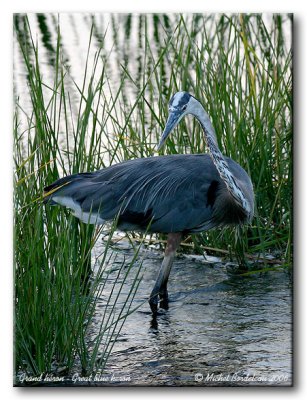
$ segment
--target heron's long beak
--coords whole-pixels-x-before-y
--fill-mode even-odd
[[[184,113],[176,110],[177,111],[174,111],[170,112],[166,125],[159,143],[157,147],[158,150],[160,150],[166,140],[168,136],[171,132],[176,126],[182,118],[184,115]]]

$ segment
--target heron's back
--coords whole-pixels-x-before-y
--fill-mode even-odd
[[[118,227],[123,230],[145,230],[164,233],[175,232],[195,232],[209,229],[224,222],[217,218],[216,205],[223,194],[227,193],[227,189],[209,155],[173,155],[130,160],[104,169],[96,172],[76,174],[60,179],[45,189],[46,191],[55,190],[51,195],[47,197],[47,201],[71,208],[76,216],[88,223],[102,223],[107,220],[111,220],[118,216]],[[235,177],[241,177],[247,186],[251,183],[248,175],[239,165],[232,160],[225,157]],[[244,218],[238,214],[235,218]]]

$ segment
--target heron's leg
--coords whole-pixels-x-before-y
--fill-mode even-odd
[[[177,249],[182,239],[182,233],[169,233],[168,236],[166,248],[164,258],[155,284],[150,296],[149,302],[152,312],[157,313],[158,301],[159,296],[161,301],[160,306],[163,308],[168,308],[168,299],[167,284],[170,272]]]

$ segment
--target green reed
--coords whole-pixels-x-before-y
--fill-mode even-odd
[[[135,258],[126,272],[120,267],[107,308],[114,311],[102,317],[99,333],[88,342],[88,331],[95,315],[96,305],[109,273],[104,267],[116,221],[113,226],[97,272],[90,276],[89,266],[91,251],[99,236],[93,227],[80,223],[63,208],[43,206],[41,202],[42,188],[65,174],[94,170],[128,159],[153,156],[167,117],[167,103],[172,94],[179,90],[189,91],[201,100],[213,123],[221,151],[241,164],[249,172],[254,185],[256,200],[255,216],[250,226],[241,229],[240,234],[231,228],[215,230],[187,238],[197,251],[203,251],[204,246],[227,250],[241,261],[247,252],[259,255],[272,252],[289,265],[292,259],[292,55],[284,36],[284,25],[291,24],[291,15],[275,15],[269,18],[269,24],[264,23],[262,15],[204,15],[151,14],[135,16],[133,21],[130,15],[114,15],[106,28],[92,18],[83,83],[79,84],[70,76],[61,41],[60,23],[53,17],[57,32],[57,41],[48,47],[52,55],[52,83],[46,81],[41,70],[40,51],[32,37],[27,18],[21,15],[15,17],[14,25],[17,45],[24,65],[31,108],[25,109],[15,93],[14,138],[15,188],[14,192],[15,224],[15,371],[29,371],[35,375],[62,366],[69,372],[78,364],[86,371],[104,368],[122,324],[133,308],[132,301],[138,287],[140,267],[133,268]],[[196,121],[190,117],[182,121],[160,154],[206,152],[203,135]],[[135,275],[134,282],[123,304],[118,305],[118,296],[127,277],[127,272]],[[105,39],[110,34],[114,45],[112,52],[105,48]],[[133,37],[131,25],[134,20],[137,24],[138,37]],[[121,45],[120,32],[124,32],[125,47]],[[40,17],[40,24],[45,27],[45,20]],[[93,48],[98,50],[91,56]]]
[[[99,101],[102,91],[103,74],[98,83],[93,83],[97,65],[97,58],[89,75],[86,69],[82,88],[76,87],[81,97],[75,127],[70,127],[71,112],[69,91],[67,87],[67,75],[62,58],[60,30],[57,37],[53,86],[46,89],[40,68],[39,51],[32,38],[27,18],[21,18],[24,27],[15,25],[18,43],[27,73],[27,82],[32,112],[27,113],[16,100],[14,120],[14,160],[15,166],[14,201],[15,285],[15,366],[16,374],[25,372],[31,375],[64,372],[68,377],[72,369],[88,373],[104,367],[113,346],[113,341],[118,335],[125,320],[131,311],[131,305],[139,283],[140,266],[134,268],[134,259],[126,270],[124,263],[115,274],[105,269],[106,258],[110,256],[110,244],[116,225],[116,219],[110,231],[103,254],[97,261],[95,271],[91,272],[91,251],[100,236],[92,226],[81,223],[64,209],[46,206],[41,202],[43,187],[63,175],[88,169],[97,169],[101,164],[97,147],[101,143],[96,128],[95,101]],[[106,281],[111,276],[114,281],[114,287],[105,305],[112,313],[99,318],[99,334],[90,340],[89,335],[99,296],[103,291]],[[135,277],[126,295],[121,293],[129,274]],[[26,115],[26,129],[22,132],[20,125],[21,113]],[[65,132],[60,129],[60,121],[64,121]],[[124,299],[119,304],[120,294]],[[64,144],[65,149],[59,147]]]

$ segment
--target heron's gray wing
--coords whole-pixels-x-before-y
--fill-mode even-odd
[[[69,185],[63,186],[59,191],[58,195],[71,199],[73,203],[81,207],[83,212],[98,213],[101,219],[106,220],[112,219],[119,213],[119,227],[124,230],[145,230],[150,222],[150,232],[172,232],[205,230],[215,225],[212,219],[214,202],[218,187],[222,183],[215,167],[208,155],[173,155],[132,160],[109,167],[91,174],[77,174]]]
[[[104,206],[101,206],[101,217],[107,219],[120,209],[119,225],[121,229],[146,229],[151,222],[150,231],[159,232],[195,231],[208,229],[214,225],[212,218],[214,198],[220,183],[220,178],[213,163],[208,155],[178,155],[174,156],[155,157],[130,161],[116,166],[112,172],[108,171],[108,184],[112,199],[110,202],[103,201]],[[104,181],[106,177],[103,171],[92,180],[99,182]]]
[[[220,178],[216,169],[209,156],[203,155],[180,155],[174,156],[159,157],[158,161],[151,164],[149,170],[132,180],[128,189],[123,192],[122,197],[126,199],[120,221],[125,228],[132,229],[135,221],[143,219],[144,224],[151,222],[150,230],[154,232],[164,232],[195,231],[208,229],[216,224],[212,220],[214,201],[214,197],[217,193],[220,182]]]

